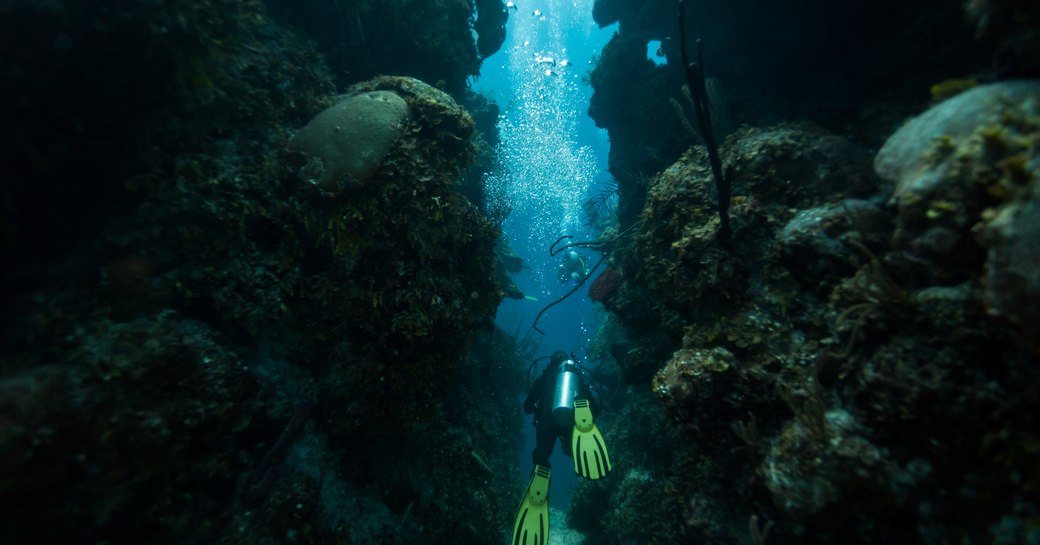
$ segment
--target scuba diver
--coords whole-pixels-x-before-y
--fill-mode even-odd
[[[534,468],[531,479],[522,499],[515,518],[511,545],[540,545],[548,543],[548,493],[551,473],[549,459],[558,437],[564,454],[573,457],[575,473],[592,481],[606,476],[612,469],[603,436],[594,422],[594,415],[599,413],[599,401],[592,396],[592,386],[583,369],[566,352],[556,351],[550,358],[550,362],[533,384],[524,403],[525,413],[534,415],[534,425],[536,429],[536,445],[532,453]]]
[[[570,250],[558,268],[558,274],[561,285],[571,281],[580,282],[588,276],[589,272],[588,268],[583,257],[578,254],[575,250]]]

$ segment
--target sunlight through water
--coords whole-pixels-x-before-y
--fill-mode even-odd
[[[549,0],[535,3],[531,2],[511,16],[511,33],[504,48],[506,73],[511,80],[500,123],[501,141],[496,152],[504,169],[488,176],[485,183],[505,187],[513,209],[504,229],[518,247],[547,248],[552,241],[564,234],[583,235],[582,205],[598,171],[596,152],[589,146],[579,143],[577,137],[580,116],[584,116],[588,104],[581,88],[581,70],[569,58],[565,38],[574,39],[574,30],[588,27],[592,1]],[[556,283],[546,277],[546,268],[534,269],[540,286],[549,286]]]

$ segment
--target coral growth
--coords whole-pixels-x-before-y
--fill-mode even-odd
[[[977,87],[939,104],[906,124],[889,139],[876,158],[878,173],[896,182],[892,200],[899,210],[896,242],[918,265],[919,274],[930,276],[938,284],[952,285],[978,275],[978,268],[985,263],[986,301],[993,313],[1003,315],[1023,329],[1027,338],[1038,338],[1040,318],[1031,302],[1040,297],[1040,287],[1035,248],[1038,243],[1036,199],[1040,182],[1035,170],[1040,117],[1040,81],[1011,81]]]

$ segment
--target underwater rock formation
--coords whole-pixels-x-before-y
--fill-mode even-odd
[[[970,138],[978,129],[993,127],[999,129],[1009,116],[1029,114],[1015,110],[1032,108],[1029,103],[1040,99],[1040,81],[1007,81],[973,88],[940,103],[908,122],[887,140],[875,159],[875,168],[881,176],[897,182],[894,192],[899,205],[904,208],[914,201],[925,199],[932,193],[943,193],[942,183],[956,165],[950,152]],[[1012,125],[1010,129],[1018,129]]]
[[[985,262],[986,301],[992,312],[1006,317],[1024,331],[1025,338],[1040,339],[1040,319],[1035,302],[1040,300],[1040,272],[1037,249],[1040,218],[1037,214],[1036,135],[1040,128],[1040,80],[1002,82],[973,88],[943,102],[908,122],[887,141],[874,162],[878,173],[896,182],[892,200],[899,210],[896,244],[919,262],[920,273],[933,277],[937,283],[951,284],[963,281],[965,271],[976,277],[980,263]]]
[[[411,543],[419,533],[434,541],[498,542],[518,491],[514,482],[488,477],[515,471],[516,450],[485,447],[521,430],[519,407],[481,415],[487,395],[513,400],[522,381],[509,336],[486,331],[501,297],[495,271],[496,228],[457,187],[474,156],[473,121],[447,94],[411,78],[381,77],[345,89],[351,95],[394,92],[410,111],[367,183],[334,200],[296,178],[286,137],[335,101],[330,72],[310,42],[275,21],[258,1],[4,4],[2,31],[22,46],[9,58],[6,76],[18,79],[0,102],[12,125],[3,138],[7,187],[3,197],[0,386],[4,410],[0,454],[0,505],[10,515],[0,534],[3,543],[253,543],[304,542]],[[460,510],[440,509],[447,500]]]
[[[761,541],[763,532],[780,542],[944,543],[953,537],[984,544],[995,534],[1010,544],[1036,538],[1027,521],[1040,511],[1033,485],[1037,482],[1034,421],[1040,407],[1031,393],[1038,386],[1035,307],[1037,238],[1036,98],[1013,81],[977,89],[938,105],[897,132],[874,161],[886,181],[874,177],[869,155],[854,143],[809,124],[789,124],[736,131],[721,148],[733,177],[733,245],[729,251],[715,245],[710,176],[704,151],[695,147],[652,180],[637,230],[616,256],[627,279],[608,306],[628,332],[646,331],[648,321],[665,333],[648,346],[644,335],[611,333],[619,341],[609,349],[634,390],[645,386],[654,370],[652,387],[680,438],[674,459],[639,469],[669,480],[662,504],[682,507],[673,524],[653,526],[653,541]],[[622,435],[613,444],[614,451],[631,452],[644,447]],[[605,506],[604,522],[630,515],[617,503]],[[615,544],[605,522],[584,530]],[[621,494],[615,483],[601,483],[600,496]]]
[[[506,33],[506,23],[508,19],[508,11],[503,0],[475,0],[474,3],[477,16],[473,24],[474,31],[478,34],[477,45],[478,53],[482,59],[486,58],[497,52],[505,41]]]
[[[686,148],[685,131],[670,104],[661,98],[667,96],[666,89],[680,90],[683,76],[659,67],[646,58],[646,42],[642,38],[617,34],[604,47],[596,65],[588,77],[594,92],[590,100],[588,113],[598,127],[606,129],[612,142],[608,159],[609,169],[619,184],[618,216],[623,226],[629,225],[639,213],[646,191],[645,183],[651,174],[663,168]]]
[[[927,98],[926,89],[936,82],[987,69],[990,52],[976,45],[959,3],[926,5],[887,0],[860,5],[813,0],[795,8],[783,2],[755,1],[736,4],[722,0],[687,1],[687,37],[703,40],[706,80],[718,82],[719,90],[710,102],[720,106],[727,103],[734,124],[769,125],[781,121],[808,121],[851,139],[861,147],[874,148],[889,134],[891,123],[912,112],[912,108]],[[618,21],[618,33],[602,51],[590,76],[593,93],[588,114],[611,135],[609,170],[621,184],[619,217],[624,227],[637,219],[647,188],[642,182],[676,161],[695,140],[669,105],[669,99],[684,105],[682,72],[676,24],[676,0],[597,0],[592,15],[601,27]],[[659,67],[647,58],[647,44],[658,40],[666,63]]]
[[[995,52],[994,68],[1005,77],[1019,77],[1025,74],[1035,74],[1040,72],[1040,59],[1037,58],[1036,51],[1040,50],[1040,6],[1029,2],[1017,2],[1013,0],[970,0],[964,4],[965,14],[975,26],[975,36],[986,42]]]
[[[144,171],[170,175],[180,152],[208,145],[228,146],[232,138],[250,136],[262,141],[271,135],[258,128],[272,122],[295,128],[325,104],[333,89],[321,58],[299,35],[272,23],[258,0],[201,2],[92,2],[88,7],[66,2],[7,2],[0,6],[0,25],[5,38],[6,79],[0,111],[7,128],[0,136],[5,191],[0,199],[0,261],[19,265],[4,268],[0,299],[6,309],[13,305],[12,294],[33,290],[48,276],[45,271],[89,236],[99,234],[110,221],[139,205],[142,192],[126,180]]]
[[[840,528],[859,511],[878,507],[869,505],[888,501],[890,494],[898,494],[899,489],[887,491],[880,486],[887,483],[899,484],[891,478],[894,471],[886,457],[886,452],[873,445],[861,435],[863,430],[856,430],[857,423],[849,414],[839,410],[825,412],[818,422],[803,422],[796,419],[786,424],[778,440],[773,443],[763,461],[761,472],[766,486],[774,497],[776,506],[785,516],[802,523],[829,528]]]
[[[880,206],[868,200],[860,199],[846,199],[836,203],[828,203],[821,206],[802,210],[789,220],[779,233],[777,241],[784,266],[799,279],[804,289],[813,290],[818,287],[817,295],[826,295],[827,290],[836,283],[839,277],[854,272],[854,267],[847,261],[847,241],[842,239],[849,224],[856,226],[857,235],[869,239],[876,239],[886,237],[890,228],[891,218]]]
[[[618,0],[594,0],[592,15],[593,19],[600,28],[603,28],[617,22],[620,18]]]
[[[171,510],[192,511],[192,502],[179,497],[186,493],[200,502],[224,496],[205,492],[210,483],[233,484],[240,461],[238,439],[270,405],[272,398],[260,395],[260,381],[249,372],[249,362],[211,327],[172,311],[120,323],[97,321],[89,324],[96,329],[66,340],[66,346],[48,364],[35,366],[0,380],[5,425],[0,430],[0,507],[12,517],[1,533],[10,544],[62,533],[67,542],[79,543],[115,524],[121,534],[143,532],[141,539],[148,542],[146,527],[169,516]],[[132,513],[141,522],[123,525],[122,519]]]
[[[993,81],[994,77],[1037,77],[1035,7],[995,1],[923,5],[884,1],[864,7],[812,1],[793,10],[790,3],[687,1],[688,36],[702,38],[708,75],[724,83],[737,123],[751,124],[728,137],[720,152],[733,180],[733,243],[729,251],[715,245],[716,221],[706,154],[700,146],[687,150],[674,37],[675,1],[597,0],[592,15],[601,26],[619,21],[619,32],[598,60],[590,79],[595,92],[589,112],[611,135],[611,169],[620,183],[618,219],[635,230],[609,259],[628,279],[604,307],[612,316],[595,343],[616,362],[634,398],[651,386],[678,437],[670,453],[635,464],[622,482],[598,482],[586,491],[611,503],[575,499],[573,512],[603,544],[634,539],[613,522],[621,519],[646,529],[637,541],[660,543],[1028,543],[1040,539],[1037,457],[1038,304],[1038,111],[1035,82]],[[647,475],[665,485],[654,489],[670,523],[641,518],[625,491]],[[637,441],[621,422],[611,444],[620,461],[643,451],[651,441]],[[659,39],[669,64],[647,66],[645,43]],[[673,122],[656,120],[657,111],[671,96],[677,104]],[[897,131],[902,118],[919,115]],[[656,139],[683,147],[654,146]]]
[[[495,9],[505,11],[500,0],[482,0],[476,8],[470,0],[357,0],[332,2],[325,0],[267,0],[275,17],[300,29],[316,43],[340,88],[384,74],[398,74],[419,79],[448,92],[455,98],[461,100],[467,87],[467,77],[478,75],[482,59],[493,52],[495,42],[503,37],[505,19],[495,15]],[[479,35],[475,41],[473,34],[475,30]]]
[[[828,200],[836,201],[846,196],[865,195],[875,180],[867,171],[868,157],[845,140],[814,127],[785,125],[766,129],[746,129],[733,135],[722,148],[723,162],[733,166],[731,175],[734,191],[732,210],[735,236],[732,251],[718,248],[714,236],[719,220],[708,203],[713,186],[702,148],[692,148],[682,159],[663,172],[652,182],[644,212],[641,232],[633,237],[632,258],[624,263],[624,274],[635,281],[628,284],[652,292],[665,308],[659,310],[663,325],[678,339],[680,325],[696,316],[703,319],[731,309],[748,295],[749,281],[773,274],[769,269],[777,251],[774,241],[780,227],[791,219],[795,210]],[[849,229],[849,221],[841,222],[845,231]]]
[[[986,274],[986,301],[992,311],[1007,318],[1021,329],[1026,339],[1033,339],[1034,348],[1040,353],[1040,308],[1036,304],[1040,299],[1040,239],[1040,195],[1038,181],[1034,176],[1030,187],[1023,197],[1000,208],[981,230],[980,234],[983,244],[987,249]]]

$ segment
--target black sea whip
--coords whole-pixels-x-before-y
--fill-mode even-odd
[[[679,10],[678,14],[681,60],[688,86],[693,99],[696,116],[707,151],[716,186],[718,199],[717,208],[720,220],[720,225],[717,235],[720,242],[724,245],[728,245],[731,233],[728,211],[731,197],[731,188],[728,177],[724,175],[718,147],[712,128],[710,107],[705,82],[701,41],[697,39],[697,63],[690,63],[687,54],[684,14],[684,0],[678,0]]]

